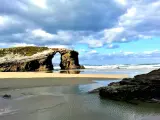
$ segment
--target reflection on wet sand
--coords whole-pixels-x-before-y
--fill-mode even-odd
[[[129,104],[118,101],[105,100],[101,99],[95,94],[87,94],[84,89],[83,85],[76,85],[74,86],[53,86],[43,87],[27,88],[7,90],[2,92],[0,90],[0,95],[6,93],[12,95],[12,99],[8,100],[4,99],[0,97],[0,120],[158,120],[160,111],[160,107],[156,104],[142,103],[138,105]],[[94,84],[89,84],[84,87],[87,88],[93,88],[97,87],[92,85]]]
[[[77,70],[56,70],[52,71],[46,71],[46,73],[56,73],[59,72],[57,73],[68,74],[79,74],[83,71]]]
[[[82,72],[79,70],[61,70],[60,73],[71,74],[80,74]]]

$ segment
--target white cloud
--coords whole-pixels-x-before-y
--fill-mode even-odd
[[[84,54],[80,54],[79,58],[80,56],[80,59],[92,59],[92,57],[100,53],[97,52],[97,50],[86,50]],[[94,59],[95,59],[95,58],[94,57]]]
[[[12,37],[10,38],[17,40],[18,38],[18,40],[23,40],[23,42],[30,44],[41,45],[39,46],[52,45],[64,45],[68,46],[74,43],[71,42],[73,41],[75,37],[74,36],[74,31],[73,33],[69,31],[64,31],[60,30],[53,34],[54,33],[50,33],[40,28],[36,28],[38,29],[28,29],[23,32],[24,33],[19,33],[13,34],[8,38]],[[74,44],[76,42],[75,40]],[[14,41],[16,42],[18,41],[16,41]],[[19,41],[20,42],[22,41]]]
[[[6,43],[0,43],[0,48],[4,48],[9,46],[6,46],[9,44]]]
[[[13,43],[9,44],[5,43],[0,43],[0,48],[11,47],[17,47],[30,46],[37,46],[33,44],[21,43]]]
[[[132,1],[128,7],[126,13],[120,16],[118,21],[116,25],[114,27],[105,29],[99,32],[95,35],[94,33],[93,37],[92,35],[93,39],[98,36],[100,36],[99,39],[101,41],[106,42],[106,44],[111,44],[115,42],[124,42],[142,39],[151,39],[152,37],[159,36],[160,34],[160,25],[158,24],[160,19],[160,9],[157,8],[160,8],[160,1],[155,1],[144,3],[146,2],[140,1]]]
[[[76,0],[72,1],[68,0],[31,0],[27,1],[21,0],[3,0],[0,9],[0,13],[4,15],[0,17],[0,43],[5,43],[5,42],[9,44],[14,43],[22,43],[38,45],[44,46],[47,45],[62,45],[69,46],[75,45],[79,43],[86,44],[91,48],[107,46],[112,49],[114,44],[118,45],[122,42],[129,42],[134,40],[143,39],[150,39],[155,36],[156,37],[160,37],[160,23],[159,25],[160,17],[160,0],[129,0],[101,0],[98,2],[95,0]],[[13,3],[14,1],[14,6],[9,3]]]
[[[134,17],[137,13],[137,9],[134,7],[130,7],[132,8],[129,8],[125,14],[124,13],[123,17],[130,18]]]
[[[146,39],[150,39],[156,36],[156,37],[160,35],[160,27],[158,23],[159,23],[160,17],[160,9],[158,9],[160,6],[160,1],[145,2],[141,1],[131,1],[130,4],[127,9],[126,13],[120,16],[118,21],[117,24],[113,27],[105,29],[89,37],[90,39],[90,37],[96,41],[97,40],[101,41],[104,44],[109,44],[108,47],[110,47],[109,45],[115,42],[127,42],[142,39],[142,40]],[[119,0],[119,2],[123,2],[121,1]]]
[[[112,48],[113,46],[113,44],[111,44],[107,46],[109,47],[107,48]]]
[[[89,54],[94,54],[98,52],[96,50],[92,50],[87,53]]]
[[[64,31],[60,30],[62,31],[58,31],[57,33],[57,37],[61,40],[65,41],[66,42],[70,42],[73,38],[72,32]]]
[[[114,0],[117,2],[122,5],[127,5],[127,1],[125,0]]]
[[[92,48],[97,47],[102,47],[103,45],[103,43],[99,40],[88,40],[88,43],[89,47],[94,47]]]
[[[136,53],[133,52],[123,52],[124,55],[132,55]]]
[[[33,44],[21,43],[16,43],[12,45],[15,47],[19,47],[28,46],[37,46]]]
[[[45,47],[54,48],[69,48],[69,46],[65,45],[48,45]]]
[[[0,25],[4,25],[7,20],[8,19],[4,16],[0,16]]]
[[[124,57],[132,57],[130,58],[135,57],[151,57],[156,54],[157,55],[160,57],[160,50],[156,49],[156,50],[147,51],[141,52],[137,52],[125,51],[113,52],[108,54],[108,53],[102,55],[113,57],[113,56],[116,57],[121,57],[119,56]]]
[[[111,43],[115,41],[116,40],[120,40],[116,38],[124,32],[124,28],[122,27],[114,27],[116,28],[106,29],[103,31],[104,35],[104,38],[101,39],[103,39],[107,42],[105,43]]]
[[[91,48],[102,47],[103,45],[103,41],[94,39],[93,40],[91,35],[90,37],[84,37],[83,40],[82,39],[79,43],[89,44],[87,45]]]
[[[4,16],[8,16],[5,19],[1,17],[0,20],[0,24],[5,24],[4,29],[0,31],[1,39],[4,33],[8,35],[7,38],[11,38],[5,41],[10,42],[18,42],[22,40],[22,37],[24,43],[40,45],[44,45],[48,44],[48,40],[53,41],[52,43],[59,44],[59,43],[68,45],[69,44],[75,44],[79,42],[83,36],[86,38],[90,36],[93,32],[97,33],[99,31],[103,30],[103,29],[112,27],[115,23],[120,15],[124,14],[124,9],[117,5],[115,7],[115,1],[109,0],[110,1],[101,0],[98,4],[96,0],[91,1],[81,0],[76,0],[72,1],[68,0],[27,0],[29,1],[21,0],[12,0],[8,1],[4,0],[6,1],[1,2],[0,13],[4,14]],[[98,48],[103,46],[101,42],[96,42]],[[91,43],[90,47],[95,46],[94,43]],[[14,7],[12,4],[10,3],[14,3]],[[16,35],[20,35],[17,38]],[[98,38],[93,38],[96,40]],[[39,40],[39,44],[38,43],[37,40]],[[2,39],[6,39],[6,37]],[[109,12],[102,12],[107,11]]]
[[[30,38],[35,38],[33,39],[38,38],[42,40],[49,41],[61,41],[63,43],[70,42],[73,38],[72,33],[67,31],[63,31],[61,30],[56,32],[58,33],[52,34],[47,32],[41,29],[35,29],[33,30],[27,30],[27,33],[30,34]]]
[[[47,0],[30,0],[30,2],[38,7],[45,9],[47,8],[46,1]]]
[[[38,37],[44,39],[51,40],[56,37],[56,36],[46,32],[47,31],[45,31],[41,29],[34,29],[36,30],[32,30],[31,32],[34,37]],[[30,32],[30,31],[29,30],[29,32]]]
[[[95,52],[94,54],[94,51],[91,51],[89,52],[85,54],[87,55],[81,56],[81,59],[85,61],[90,60],[91,60],[95,61],[96,64],[100,64],[97,62],[96,61],[101,61],[100,65],[101,64],[124,64],[128,63],[129,64],[148,63],[159,63],[160,57],[160,50],[153,50],[153,51],[137,52],[127,51],[123,51],[108,53],[101,53]],[[152,57],[152,61],[151,59]],[[91,52],[91,55],[90,53]]]
[[[150,54],[160,53],[160,51],[156,49],[156,50],[149,51],[145,51],[141,54],[147,54],[150,55],[148,54],[152,55]]]
[[[11,16],[4,15],[0,16],[0,27],[3,27],[1,28],[0,29],[4,28],[2,29],[5,29],[11,25],[17,24],[16,25],[20,24],[19,20],[18,22],[16,18],[17,17]]]
[[[78,52],[82,53],[88,51],[85,49],[79,49]]]
[[[126,38],[122,38],[121,40],[122,42],[126,42],[127,41]]]

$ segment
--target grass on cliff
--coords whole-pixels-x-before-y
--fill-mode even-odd
[[[26,56],[32,56],[32,55],[37,53],[40,52],[41,52],[48,49],[47,47],[40,47],[32,46],[29,46],[25,47],[18,47],[8,48],[0,49],[0,57],[2,57],[8,54],[18,54]]]

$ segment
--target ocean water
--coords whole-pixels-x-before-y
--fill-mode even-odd
[[[92,65],[93,66],[89,65],[85,65],[85,68],[87,69],[75,70],[60,70],[60,67],[55,65],[53,73],[54,72],[66,73],[71,74],[126,74],[130,76],[131,77],[136,76],[134,75],[140,74],[147,73],[155,69],[156,69],[160,68],[160,64],[143,64],[138,65],[98,65],[100,66]]]
[[[5,93],[12,94],[12,99],[7,100],[0,97],[0,120],[144,120],[150,117],[154,117],[155,119],[151,118],[150,120],[159,120],[160,116],[160,104],[156,104],[140,103],[137,105],[121,102],[109,100],[100,99],[97,94],[87,94],[88,91],[98,87],[106,85],[115,80],[110,80],[106,81],[94,81],[94,83],[89,84],[85,85],[63,86],[56,86],[42,87],[28,88],[18,89],[6,90]]]

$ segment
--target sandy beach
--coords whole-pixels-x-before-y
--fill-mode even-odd
[[[110,73],[110,75],[108,74],[109,75],[103,74],[68,74],[52,73],[36,72],[0,72],[0,78],[84,78],[99,79],[120,79],[128,77],[128,75],[118,74],[111,75]]]

